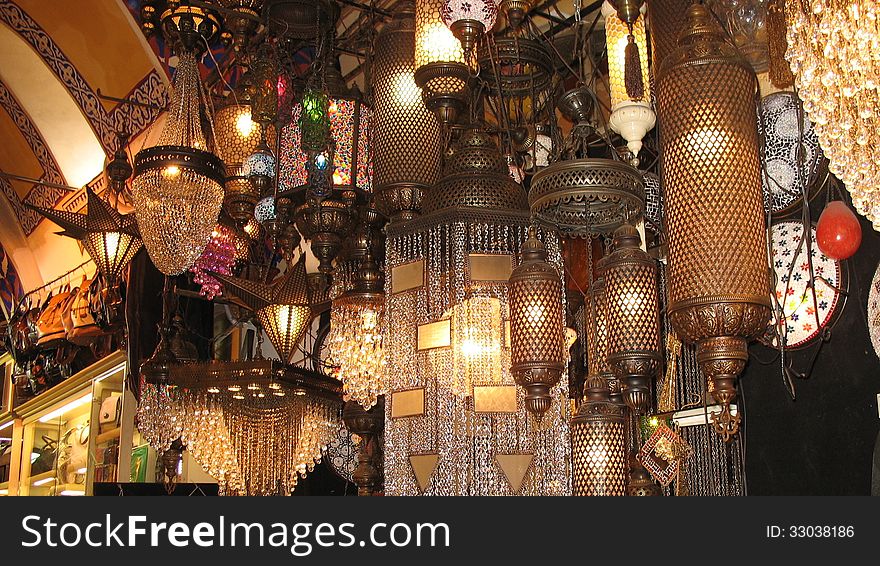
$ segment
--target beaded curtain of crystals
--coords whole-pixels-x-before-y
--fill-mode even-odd
[[[851,194],[854,208],[872,222],[875,230],[880,230],[880,198],[876,195],[880,181],[880,144],[877,115],[880,104],[880,6],[873,1],[812,0],[793,0],[786,3],[787,33],[788,48],[786,52],[805,111],[813,123],[822,149],[829,160],[829,170],[842,180]]]
[[[507,282],[528,229],[528,214],[524,192],[508,177],[506,164],[491,138],[482,131],[471,130],[463,134],[446,164],[440,180],[425,197],[423,216],[412,221],[389,224],[386,257],[386,355],[388,386],[385,433],[385,487],[388,495],[560,495],[570,493],[568,431],[567,374],[550,391],[551,405],[539,422],[526,410],[524,389],[516,386],[511,371]],[[561,273],[561,256],[557,240],[543,235],[550,261]]]

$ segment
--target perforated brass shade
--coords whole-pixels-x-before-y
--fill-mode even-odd
[[[440,163],[440,131],[436,120],[422,102],[421,92],[414,79],[415,11],[413,2],[401,2],[395,6],[395,15],[376,37],[372,72],[373,76],[374,116],[373,145],[374,183],[377,206],[387,215],[395,219],[410,219],[420,212],[423,195],[438,178]]]
[[[120,215],[117,210],[101,198],[90,188],[86,186],[87,202],[87,210],[85,214],[38,207],[25,203],[26,207],[36,211],[65,230],[61,234],[79,240],[97,266],[98,270],[109,280],[114,280],[120,276],[123,270],[141,246],[138,228],[134,215]]]
[[[572,487],[574,496],[626,496],[627,467],[626,408],[610,400],[607,384],[601,376],[591,375],[587,380],[587,389],[585,398],[571,422],[572,460]]]
[[[726,409],[735,395],[735,380],[747,361],[747,341],[766,327],[770,312],[766,244],[763,216],[755,94],[757,83],[753,70],[731,44],[725,42],[716,23],[703,5],[693,5],[688,10],[689,22],[681,37],[680,47],[667,56],[657,73],[658,111],[662,125],[661,145],[665,223],[667,231],[669,276],[669,318],[679,337],[698,346],[697,356],[704,374],[711,379],[710,390],[726,410],[713,418],[715,427],[726,439],[736,432],[739,420]]]
[[[305,262],[303,258],[270,284],[212,272],[211,274],[223,283],[227,293],[243,306],[255,312],[261,324],[266,331],[272,344],[278,353],[283,363],[289,363],[306,328],[311,320],[311,296],[305,270]]]
[[[584,300],[585,314],[585,323],[587,339],[587,348],[588,374],[593,375],[603,374],[609,371],[607,359],[608,348],[607,308],[604,278],[599,278],[593,284],[589,294]]]
[[[508,284],[511,336],[511,371],[516,382],[526,390],[525,403],[528,410],[539,418],[548,410],[553,399],[549,391],[559,380],[565,367],[563,342],[564,314],[562,306],[562,279],[557,269],[546,261],[547,253],[543,243],[538,240],[532,230],[522,249],[522,263],[512,272]]]
[[[640,248],[640,236],[632,225],[624,225],[615,232],[614,243],[615,248],[604,264],[604,272],[607,312],[608,344],[608,362],[612,371],[624,381],[623,399],[636,414],[646,414],[650,408],[650,381],[659,371],[661,360],[659,345],[659,309],[657,285],[657,269],[655,260]]]
[[[262,133],[262,126],[251,118],[251,107],[246,104],[237,104],[233,102],[227,104],[216,112],[214,122],[214,130],[218,156],[222,158],[226,166],[226,173],[230,176],[242,176],[241,168],[246,158],[255,150],[261,139]]]

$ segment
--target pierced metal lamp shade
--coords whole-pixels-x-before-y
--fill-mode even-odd
[[[626,407],[611,401],[607,384],[603,378],[597,375],[591,375],[587,380],[585,397],[571,421],[572,461],[572,487],[574,496],[626,496],[627,475]]]
[[[695,3],[688,10],[688,24],[682,34],[679,48],[667,56],[657,74],[658,110],[662,125],[661,150],[663,161],[664,219],[668,243],[669,317],[675,331],[685,341],[697,344],[697,357],[704,375],[711,380],[709,389],[725,409],[713,417],[714,428],[727,439],[738,430],[738,416],[730,415],[729,404],[736,396],[735,381],[748,359],[747,342],[765,329],[770,315],[769,288],[755,98],[757,82],[752,68],[732,45],[726,42],[706,7]]]
[[[306,328],[311,321],[311,309],[310,292],[305,269],[304,257],[270,284],[221,274],[214,272],[209,273],[224,284],[227,294],[233,297],[243,306],[255,312],[261,324],[281,359],[282,363],[289,363]]]
[[[604,266],[604,272],[607,312],[608,344],[608,362],[613,372],[624,381],[623,401],[637,414],[646,414],[650,409],[650,381],[659,372],[661,361],[659,338],[659,310],[657,284],[657,269],[655,260],[640,248],[640,237],[637,230],[631,225],[623,225],[614,234],[614,251],[608,256]]]
[[[217,222],[224,196],[225,167],[219,157],[207,151],[207,143],[200,124],[200,90],[197,64],[193,53],[187,52],[180,55],[170,113],[162,132],[158,145],[138,152],[135,159],[132,198],[136,215],[145,246],[156,267],[165,275],[176,275],[188,269],[202,253]]]
[[[557,269],[547,262],[547,250],[532,230],[522,249],[522,262],[511,274],[508,285],[510,311],[511,355],[511,371],[516,382],[526,390],[525,401],[527,410],[540,419],[550,406],[552,399],[550,389],[558,383],[565,368],[563,331],[564,323],[562,279]]]
[[[36,211],[65,230],[61,234],[79,240],[102,274],[110,281],[116,280],[141,246],[138,227],[134,215],[120,215],[117,210],[86,186],[87,202],[87,212],[84,214],[38,207],[25,203],[26,207]]]
[[[262,126],[251,118],[251,107],[245,103],[239,104],[232,101],[216,112],[214,121],[217,149],[225,164],[226,174],[224,208],[233,219],[243,224],[253,216],[253,209],[260,195],[258,190],[250,183],[245,173],[245,164],[249,157],[257,148],[262,136]]]
[[[444,0],[416,0],[415,27],[415,81],[422,90],[424,103],[428,109],[434,112],[440,122],[445,124],[454,123],[466,105],[466,95],[470,70],[464,62],[464,53],[459,41],[442,21],[441,14]]]
[[[402,2],[396,5],[394,18],[382,28],[375,41],[373,67],[374,130],[372,144],[376,203],[380,210],[394,220],[408,220],[420,213],[423,196],[438,178],[440,163],[440,131],[436,120],[421,101],[421,92],[414,79],[415,9],[412,2]]]

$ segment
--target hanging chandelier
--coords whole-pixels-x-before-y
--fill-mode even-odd
[[[376,204],[383,213],[395,220],[408,220],[420,213],[423,195],[438,178],[440,159],[440,132],[437,122],[421,101],[420,90],[414,80],[415,10],[413,2],[401,2],[396,5],[392,19],[380,31],[375,40],[372,74],[373,84],[374,122],[372,150],[374,163]]]
[[[553,227],[564,237],[586,237],[592,234],[611,232],[624,223],[635,220],[642,215],[644,203],[644,187],[641,173],[631,165],[615,159],[589,157],[588,148],[597,138],[594,127],[590,123],[593,107],[593,95],[583,86],[564,93],[558,104],[560,109],[574,124],[555,162],[534,175],[529,193],[529,202],[532,213],[542,224]]]
[[[880,53],[880,8],[874,2],[846,2],[838,0],[819,0],[812,2],[786,2],[788,49],[786,53],[804,109],[812,121],[821,146],[829,161],[829,170],[843,182],[851,194],[854,208],[872,222],[875,230],[880,231],[880,200],[877,196],[877,187],[880,182],[880,140],[878,136],[877,110],[880,105],[880,74],[877,63]]]
[[[657,285],[657,269],[655,260],[640,248],[640,235],[632,225],[624,225],[616,230],[614,236],[614,250],[601,262],[604,276],[608,340],[607,360],[610,368],[622,381],[624,401],[634,413],[642,415],[647,413],[651,406],[651,380],[659,371],[661,363],[659,328],[659,311]]]
[[[584,398],[571,422],[572,466],[573,472],[572,479],[574,496],[626,496],[627,470],[626,406],[611,401],[606,381],[599,375],[591,374],[587,379]]]
[[[443,22],[441,14],[445,0],[416,0],[415,23],[415,55],[414,60],[416,85],[421,88],[425,106],[434,113],[440,125],[454,124],[467,105],[469,71],[460,42]]]
[[[704,5],[694,4],[688,10],[688,21],[677,49],[666,56],[657,73],[658,113],[663,129],[661,138],[664,220],[668,245],[668,316],[679,338],[697,345],[697,357],[704,375],[710,380],[709,389],[723,410],[713,415],[713,427],[727,440],[738,430],[739,416],[731,414],[730,405],[736,394],[735,381],[748,359],[747,341],[765,330],[770,316],[769,288],[755,98],[757,83],[753,70],[732,45],[723,40],[721,31]]]
[[[655,126],[656,118],[651,102],[650,78],[648,70],[647,39],[645,28],[645,18],[638,10],[644,11],[644,3],[633,0],[618,0],[613,4],[607,0],[601,6],[605,22],[612,110],[608,121],[612,129],[623,136],[636,164],[644,136]]]
[[[225,170],[223,162],[213,153],[209,152],[208,140],[201,127],[202,95],[195,52],[186,51],[180,54],[174,84],[174,92],[169,114],[157,145],[140,151],[135,158],[132,199],[145,247],[157,268],[166,275],[176,275],[189,268],[202,253],[217,222],[224,197]]]
[[[175,365],[170,372],[171,387],[148,384],[143,385],[137,414],[139,431],[154,449],[162,453],[179,439],[200,465],[219,482],[221,495],[289,495],[299,481],[320,462],[327,446],[337,434],[341,406],[339,384],[330,378],[295,368],[280,366],[266,359],[232,362],[201,362]]]
[[[524,190],[509,177],[507,166],[493,139],[479,128],[467,128],[453,146],[439,181],[426,195],[422,215],[410,221],[390,223],[386,228],[386,319],[384,340],[387,382],[385,432],[385,461],[385,493],[396,495],[566,494],[570,492],[570,451],[568,447],[568,380],[564,369],[558,383],[550,388],[550,404],[539,424],[526,407],[526,390],[517,386],[511,370],[510,309],[509,282],[515,258],[526,240],[529,220]],[[548,251],[548,263],[560,271],[562,260],[557,240],[542,234]],[[560,300],[557,331],[562,334]]]
[[[383,344],[385,299],[384,292],[384,278],[368,251],[355,276],[353,288],[333,300],[331,311],[331,329],[328,338],[331,362],[337,369],[337,376],[343,381],[346,398],[358,402],[365,410],[369,410],[376,404],[378,396],[385,393],[385,364]]]

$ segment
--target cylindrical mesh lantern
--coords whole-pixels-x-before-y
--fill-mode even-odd
[[[585,398],[571,422],[572,462],[572,487],[574,496],[626,496],[627,466],[626,411],[625,406],[611,401],[607,384],[601,376],[591,375],[587,380]]]
[[[608,346],[608,362],[613,372],[624,381],[623,397],[626,404],[637,414],[646,414],[650,408],[651,379],[659,372],[661,361],[659,346],[659,313],[657,283],[657,269],[655,260],[640,248],[640,235],[632,225],[623,225],[614,232],[614,250],[604,263],[604,273],[607,310]]]
[[[171,109],[157,146],[140,151],[135,158],[132,198],[136,215],[145,247],[157,268],[166,275],[180,274],[193,264],[203,251],[217,222],[224,197],[223,183],[225,179],[224,163],[215,155],[207,151],[207,141],[200,124],[200,89],[197,62],[192,52],[181,53],[176,73]]]
[[[434,112],[440,122],[445,124],[454,123],[466,104],[466,96],[469,71],[464,61],[464,54],[460,42],[443,22],[441,14],[445,0],[416,0],[415,23],[415,81],[422,90],[424,102],[428,109]]]
[[[747,361],[747,341],[766,328],[770,314],[769,290],[755,98],[757,83],[753,70],[733,46],[723,40],[720,30],[705,7],[696,3],[688,9],[689,22],[681,37],[680,47],[669,55],[657,73],[658,109],[662,125],[664,222],[667,230],[669,279],[669,317],[678,337],[697,345],[697,356],[715,399],[723,405],[723,411],[713,416],[713,425],[726,439],[737,431],[739,417],[730,414],[729,405],[735,396],[735,380]]]
[[[376,204],[384,213],[395,220],[411,219],[420,211],[422,196],[437,179],[440,159],[440,134],[437,122],[421,101],[421,92],[414,80],[415,10],[412,2],[403,1],[396,5],[394,18],[382,28],[375,41],[372,73],[373,79],[374,126],[372,147],[374,164]]]
[[[647,40],[645,28],[645,17],[640,15],[633,21],[631,33],[628,24],[620,18],[614,7],[607,1],[602,4],[602,13],[605,18],[605,26],[612,108],[609,124],[614,131],[620,133],[627,141],[627,145],[633,156],[637,156],[642,146],[642,139],[655,124],[656,117],[651,105],[650,75],[648,71]],[[637,58],[632,53],[632,49],[636,50]]]
[[[565,367],[563,338],[564,318],[562,296],[562,279],[556,268],[547,262],[547,252],[543,243],[538,240],[533,227],[522,249],[522,262],[512,273],[509,280],[509,296],[511,319],[511,370],[515,381],[526,390],[525,402],[527,410],[540,419],[553,402],[550,390],[559,380]]]

